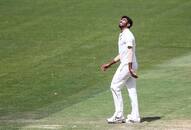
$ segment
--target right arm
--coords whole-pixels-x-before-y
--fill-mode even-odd
[[[120,61],[120,56],[118,54],[113,60],[105,64],[101,65],[101,70],[104,71],[105,71],[114,64]]]

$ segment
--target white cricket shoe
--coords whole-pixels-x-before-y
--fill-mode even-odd
[[[133,118],[130,114],[127,116],[126,123],[132,123],[130,124],[136,123],[140,123],[141,121],[141,119],[139,118],[135,118],[137,119]]]
[[[125,123],[125,119],[123,115],[122,117],[113,116],[112,117],[107,119],[108,124],[114,124],[121,123]]]

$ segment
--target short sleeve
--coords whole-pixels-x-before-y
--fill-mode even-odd
[[[127,46],[133,46],[133,38],[131,36],[127,35],[126,34],[125,41]]]

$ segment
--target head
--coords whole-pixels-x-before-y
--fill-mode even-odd
[[[133,24],[133,22],[131,18],[127,16],[122,16],[119,23],[119,26],[121,29],[126,28],[131,28]]]

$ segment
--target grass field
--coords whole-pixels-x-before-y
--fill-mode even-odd
[[[191,98],[190,93],[191,77],[191,42],[191,25],[191,1],[187,0],[149,0],[145,1],[141,0],[122,0],[118,1],[110,0],[99,0],[93,1],[81,0],[2,0],[0,2],[0,129],[5,130],[15,130],[19,129],[24,130],[52,129],[67,130],[121,130],[125,129],[140,130],[187,130],[191,129]],[[119,32],[118,26],[119,18],[123,15],[130,15],[134,21],[134,25],[132,30],[136,37],[137,49],[137,53],[139,64],[138,94],[142,119],[142,123],[135,125],[119,124],[121,125],[108,125],[105,120],[113,114],[113,103],[111,93],[109,90],[110,81],[118,65],[114,65],[110,70],[105,73],[101,72],[99,66],[111,59],[117,54],[117,40]],[[125,115],[130,111],[129,100],[125,88],[123,92],[125,103]]]

